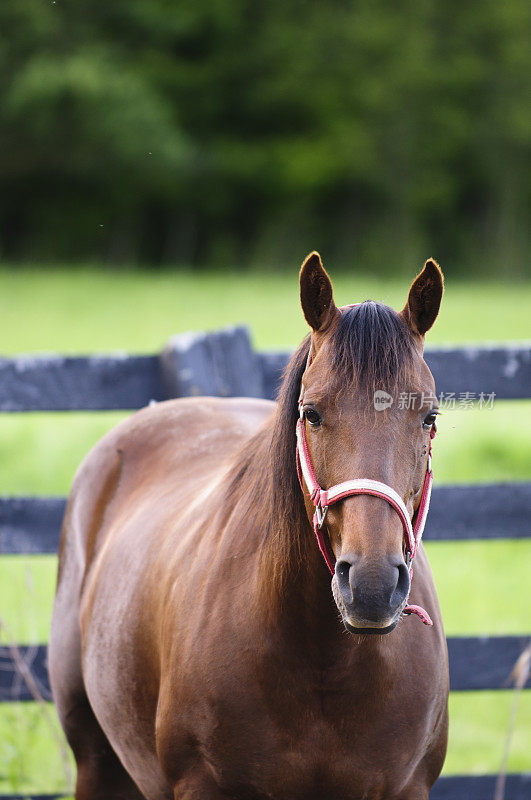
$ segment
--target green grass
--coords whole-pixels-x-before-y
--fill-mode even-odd
[[[447,635],[520,634],[528,633],[531,592],[529,585],[529,542],[520,540],[505,541],[448,543],[444,542],[427,543],[426,547],[436,582]],[[0,631],[0,642],[10,641],[26,644],[47,642],[55,584],[56,557],[48,555],[4,556],[0,558],[1,616],[6,629]]]
[[[298,303],[297,265],[282,273],[195,273],[184,271],[144,272],[107,272],[103,270],[0,270],[0,354],[42,351],[55,351],[67,353],[88,353],[121,349],[137,352],[156,352],[172,334],[189,330],[209,330],[237,323],[249,323],[257,348],[293,347],[307,332]],[[531,284],[449,282],[447,286],[441,314],[429,338],[430,344],[520,340],[529,338],[529,308],[531,304]],[[355,272],[334,276],[332,266],[336,303],[341,304],[371,298],[402,308],[406,300],[408,287],[403,281],[382,280]]]
[[[64,739],[53,705],[49,703],[38,704],[30,703],[2,703],[0,707],[0,729],[1,733],[0,756],[0,792],[5,794],[14,792],[29,793],[59,792],[71,790],[75,773],[73,759]]]
[[[158,352],[170,335],[186,330],[214,329],[227,324],[249,322],[256,347],[266,349],[293,347],[307,331],[298,308],[296,265],[288,274],[193,274],[189,272],[106,272],[102,270],[0,271],[0,350],[3,354],[44,351],[83,353],[121,349],[133,352]],[[448,635],[523,634],[529,630],[531,542],[435,543],[428,546]],[[0,494],[66,494],[77,465],[94,442],[125,415],[105,412],[99,413],[0,415]],[[435,446],[434,463],[437,483],[531,480],[531,449],[530,402],[497,402],[492,410],[452,411],[441,415]],[[531,300],[531,285],[449,283],[442,312],[428,342],[432,344],[523,340],[529,336],[528,311]],[[67,788],[69,781],[55,736],[59,735],[52,709],[29,704],[1,704],[0,709],[0,792],[50,790]],[[500,765],[511,700],[510,692],[452,694],[450,743],[445,772],[495,772]],[[55,558],[50,556],[0,557],[0,614],[7,627],[0,632],[0,641],[37,642],[47,641],[55,575]],[[354,273],[339,275],[334,282],[338,304],[371,297],[402,307],[408,286],[394,281],[382,281]],[[522,696],[509,766],[514,771],[531,770],[531,695]]]
[[[120,412],[0,414],[0,484],[2,494],[64,494],[68,492],[75,470],[92,445],[107,431],[128,415]],[[531,404],[527,401],[496,402],[493,408],[449,411],[441,413],[438,422],[438,433],[434,443],[434,467],[437,483],[464,483],[523,480],[531,480],[531,426],[523,424]]]

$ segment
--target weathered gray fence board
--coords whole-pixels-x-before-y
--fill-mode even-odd
[[[36,498],[16,497],[0,498],[0,554],[56,554],[58,549],[59,537],[66,500],[59,497],[40,497]]]
[[[46,356],[22,356],[0,360],[0,411],[88,410],[139,409],[153,400],[162,400],[180,396],[212,395],[224,397],[237,396],[264,397],[261,362],[252,348],[248,330],[243,327],[234,327],[211,333],[191,333],[173,337],[160,355],[140,356],[117,355],[82,357]]]
[[[440,541],[444,540],[526,538],[531,536],[531,483],[434,487],[430,512],[424,536],[426,541]],[[65,502],[64,498],[0,498],[0,554],[56,553]]]
[[[451,349],[427,349],[426,354],[426,361],[434,376],[438,392],[470,392],[477,395],[482,392],[486,394],[494,392],[497,398],[514,399],[528,398],[531,393],[531,346],[507,345],[503,347],[467,347]]]
[[[427,349],[425,355],[426,361],[434,376],[438,394],[442,392],[446,395],[452,392],[456,394],[456,405],[459,405],[459,393],[470,392],[477,397],[482,391],[485,395],[495,393],[497,399],[522,399],[531,397],[531,347],[527,345],[509,345],[505,347],[477,347]],[[275,397],[281,380],[282,372],[289,360],[291,352],[259,353],[262,366],[265,396],[271,399]]]
[[[162,352],[160,359],[164,392],[166,397],[203,396],[231,397],[238,396],[263,397],[264,393],[261,365],[256,353],[252,349],[248,330],[243,327],[236,327],[208,334],[191,333],[173,337]]]
[[[59,800],[63,798],[67,797],[67,795],[61,794],[39,794],[31,793],[33,794],[20,795],[22,794],[4,795],[6,794],[0,795],[0,800]]]
[[[444,776],[437,781],[430,793],[430,800],[492,800],[496,784],[496,775],[485,775],[483,776]],[[513,774],[506,777],[505,796],[506,800],[531,800],[531,774]]]
[[[0,358],[0,411],[89,410],[137,409],[155,400],[206,393],[221,396],[260,396],[271,398],[275,396],[283,369],[289,358],[290,353],[256,353],[252,351],[248,331],[240,327],[207,334],[186,334],[173,338],[160,356],[131,356],[119,355],[80,357],[49,356]],[[528,345],[500,348],[469,348],[450,350],[427,350],[426,359],[434,374],[438,392],[447,392],[495,393],[497,398],[528,398],[531,394],[531,349]]]
[[[448,646],[450,669],[450,691],[472,691],[509,688],[508,678],[518,658],[524,650],[529,641],[529,636],[484,636],[480,637],[448,637],[447,642]],[[525,688],[531,688],[531,675],[529,677]]]
[[[276,398],[282,379],[283,372],[292,354],[291,352],[286,351],[284,352],[264,352],[257,354],[261,364],[261,368],[263,376],[264,397],[272,400]]]
[[[75,357],[51,356],[0,359],[0,411],[9,412],[21,411],[102,410],[137,409],[148,404],[151,399],[164,399],[160,377],[159,359],[155,356],[144,356],[113,355],[109,356]]]
[[[427,541],[444,540],[526,538],[531,536],[531,483],[508,483],[498,484],[443,486],[434,486],[428,519],[424,535]],[[435,453],[434,468],[436,475],[436,455]]]
[[[40,697],[48,702],[52,699],[46,663],[47,659],[47,645],[13,646],[0,646],[0,702],[10,702],[35,701]],[[27,679],[34,682],[35,686],[31,686]]]
[[[498,637],[448,637],[448,643],[450,666],[450,687],[452,691],[472,691],[501,689],[508,685],[507,681],[515,662],[526,646],[526,637],[512,636]],[[12,648],[0,647],[0,702],[15,701],[31,701],[35,699],[34,695],[17,666],[16,657],[23,671],[29,671],[36,683],[44,699],[51,700],[51,695],[46,666],[46,645],[41,645],[16,647],[16,655]],[[414,620],[409,620],[406,624],[421,624]],[[527,684],[527,688],[531,688],[531,677]]]

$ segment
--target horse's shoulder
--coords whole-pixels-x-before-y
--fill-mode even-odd
[[[201,461],[216,459],[235,451],[245,439],[249,438],[271,414],[275,406],[271,401],[249,398],[222,398],[198,397],[166,401],[147,406],[121,422],[102,437],[89,452],[76,472],[70,495],[70,504],[76,499],[83,504],[93,505],[101,492],[107,496],[107,489],[130,479],[133,484],[149,474],[155,479],[174,470],[177,463],[182,467],[184,455],[190,469],[193,464],[187,459],[197,459],[196,468],[201,469]]]
[[[95,467],[99,470],[103,464],[115,460],[116,455],[145,455],[148,450],[156,449],[160,451],[164,444],[175,439],[182,443],[216,430],[226,430],[230,436],[240,434],[242,438],[253,433],[272,412],[275,406],[272,401],[250,398],[225,398],[199,397],[177,399],[153,404],[140,410],[118,424],[100,439],[89,452],[80,466],[74,484],[82,476]]]

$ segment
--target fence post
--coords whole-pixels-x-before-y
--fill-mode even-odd
[[[222,397],[264,397],[263,376],[260,359],[252,348],[247,327],[238,326],[211,333],[188,333],[172,337],[160,355],[160,364],[165,393],[167,397],[180,397],[204,395]]]

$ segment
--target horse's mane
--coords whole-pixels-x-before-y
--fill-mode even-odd
[[[281,588],[288,573],[299,567],[310,528],[297,475],[296,462],[296,425],[301,382],[305,369],[310,343],[309,335],[294,353],[285,370],[272,420],[248,441],[239,452],[231,469],[226,498],[243,499],[247,511],[252,504],[254,521],[260,526],[260,541],[263,559],[267,562],[271,592]],[[391,392],[397,385],[406,383],[414,361],[414,342],[410,330],[394,310],[380,303],[367,301],[342,313],[339,323],[331,338],[330,384],[337,392],[356,388],[373,391],[379,387]]]
[[[245,515],[252,506],[254,524],[260,527],[258,540],[270,574],[269,589],[277,596],[286,576],[288,565],[299,564],[302,550],[301,535],[308,525],[302,493],[298,482],[295,457],[296,439],[296,425],[301,378],[304,372],[310,343],[309,335],[293,355],[286,367],[277,399],[277,407],[272,418],[240,450],[230,470],[226,493],[227,502],[243,501],[238,513]]]
[[[368,300],[345,311],[342,315],[331,341],[332,354],[331,379],[339,382],[340,386],[349,389],[366,390],[371,394],[378,389],[383,389],[393,394],[398,385],[405,386],[410,378],[414,361],[415,346],[411,330],[395,310],[384,304]]]

